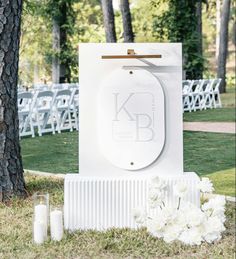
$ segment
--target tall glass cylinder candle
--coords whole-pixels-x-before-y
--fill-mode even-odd
[[[51,206],[50,209],[50,227],[51,239],[55,241],[59,241],[62,239],[63,235],[63,210],[61,206]]]
[[[34,242],[38,244],[40,244],[44,242],[47,238],[48,219],[49,203],[49,194],[47,193],[37,193],[39,192],[35,193],[33,197],[34,201],[34,208],[33,227],[33,232]]]

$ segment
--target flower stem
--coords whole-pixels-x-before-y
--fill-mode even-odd
[[[179,197],[177,210],[179,210],[180,206],[180,204],[181,198]]]

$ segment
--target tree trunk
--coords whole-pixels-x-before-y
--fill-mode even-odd
[[[122,16],[123,25],[124,35],[124,42],[134,42],[134,36],[132,28],[132,22],[131,15],[130,11],[129,2],[128,0],[120,0],[120,8]]]
[[[54,54],[52,64],[52,77],[53,83],[63,83],[71,81],[71,72],[70,67],[71,61],[68,55],[70,51],[69,49],[68,34],[68,15],[67,13],[71,7],[71,3],[66,1],[66,0],[58,2],[56,0],[54,8],[57,8],[55,17],[53,17],[53,44]]]
[[[198,55],[201,57],[203,57],[202,40],[202,0],[198,0],[198,2],[196,4],[196,9],[197,23],[198,43]],[[199,78],[202,78],[203,76],[203,71],[201,71],[203,70],[199,71]]]
[[[106,42],[116,42],[117,40],[116,38],[115,25],[114,13],[113,9],[112,0],[101,0],[101,3],[102,7],[104,24],[106,37]]]
[[[70,70],[69,61],[65,53],[68,51],[67,46],[67,26],[64,25],[67,25],[67,6],[66,1],[63,1],[60,6],[59,10],[60,14],[60,51],[63,56],[60,61],[60,75],[59,82],[61,83],[70,82]]]
[[[52,60],[52,81],[54,84],[58,84],[59,83],[60,71],[60,64],[58,54],[59,56],[60,48],[60,28],[58,23],[56,19],[53,19],[53,50],[54,52]]]
[[[217,73],[217,77],[222,79],[220,88],[220,92],[222,93],[226,92],[226,63],[228,48],[228,26],[229,22],[230,6],[230,0],[224,0],[222,10],[221,22],[220,33],[220,42],[219,49],[218,62]]]
[[[216,47],[215,54],[216,64],[218,60],[219,49],[220,39],[220,32],[221,16],[221,0],[216,0]]]
[[[17,101],[17,89],[18,71],[19,51],[20,31],[20,27],[22,7],[22,0],[12,0],[10,1],[4,0],[0,2],[0,200],[4,201],[12,197],[13,195],[22,196],[26,195],[21,154],[20,152],[19,133]]]

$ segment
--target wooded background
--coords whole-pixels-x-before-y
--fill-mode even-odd
[[[235,40],[235,23],[234,18],[235,6],[231,6],[231,0],[134,0],[130,1],[126,0],[114,1],[117,7],[114,11],[112,0],[17,0],[1,0],[0,5],[0,200],[7,200],[15,195],[26,197],[25,186],[19,139],[19,132],[17,102],[17,85],[31,87],[36,83],[58,83],[78,81],[78,43],[83,42],[183,42],[183,50],[184,69],[187,79],[216,78],[222,78],[221,92],[226,92],[226,85],[230,86],[235,78],[234,72],[235,68],[234,58]],[[227,55],[228,62],[226,67]]]
[[[235,56],[235,7],[230,0],[154,0],[118,0],[114,1],[110,0],[34,0],[25,0],[23,8],[21,33],[19,83],[30,87],[33,83],[44,82],[73,82],[78,81],[78,66],[77,47],[80,42],[183,42],[184,68],[187,79],[211,78],[220,77],[224,80],[224,76],[226,72],[228,85],[233,83],[235,66],[234,62]],[[222,82],[221,92],[225,92],[225,83]],[[227,52],[228,56],[226,68],[225,67]]]

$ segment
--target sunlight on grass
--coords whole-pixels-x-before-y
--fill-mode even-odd
[[[231,168],[231,169],[215,172],[209,175],[205,175],[208,177],[212,180],[213,183],[215,188],[215,192],[219,194],[229,195],[230,196],[234,196],[235,198],[235,168]]]
[[[235,87],[230,87],[232,88],[228,88],[226,93],[221,94],[221,98],[223,107],[235,107]]]

